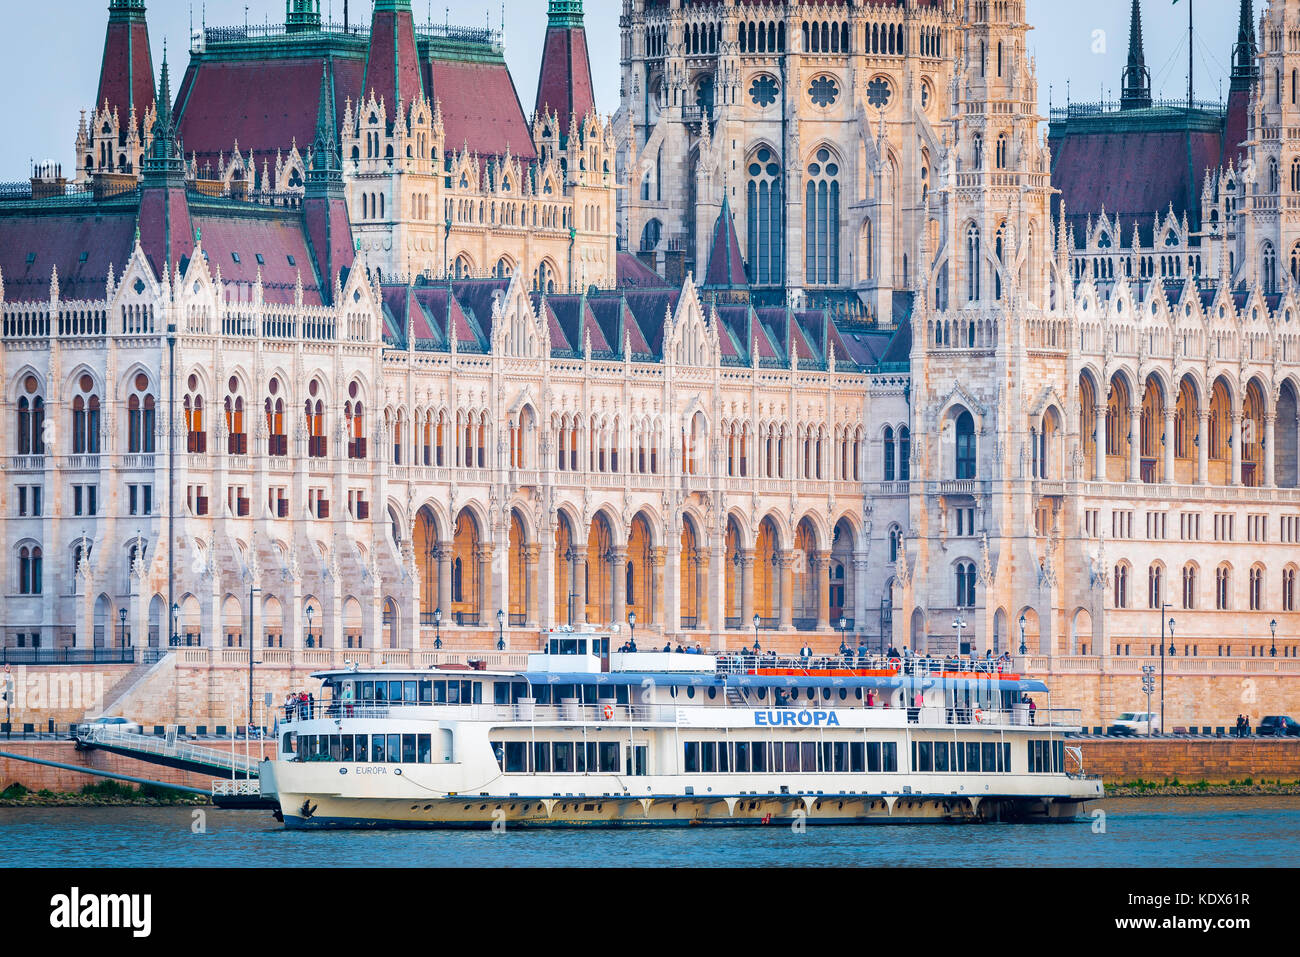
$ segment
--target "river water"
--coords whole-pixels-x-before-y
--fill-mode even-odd
[[[1300,856],[1300,797],[1256,798],[1116,798],[1094,805],[1102,814],[1068,824],[1032,825],[807,826],[801,834],[784,827],[623,830],[475,832],[288,832],[265,811],[242,812],[205,809],[196,834],[195,809],[0,809],[0,867],[367,867],[760,866],[920,866],[1245,867],[1292,866]]]

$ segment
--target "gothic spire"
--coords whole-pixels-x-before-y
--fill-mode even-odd
[[[139,123],[154,102],[154,76],[144,0],[111,0],[98,89],[94,106],[97,111],[106,107],[125,118],[134,111]]]
[[[1150,85],[1150,72],[1145,63],[1142,32],[1140,0],[1132,0],[1129,53],[1126,67],[1123,73],[1121,108],[1125,110],[1150,108],[1152,104]]]
[[[153,130],[153,141],[143,163],[143,171],[146,179],[164,178],[169,179],[184,178],[185,164],[183,151],[178,143],[171,104],[170,74],[165,46],[157,100],[158,108]]]
[[[309,183],[342,184],[342,166],[336,124],[336,105],[334,93],[334,79],[332,73],[332,61],[327,59],[322,71],[316,131],[312,147],[312,161],[308,176]]]
[[[1238,39],[1233,49],[1233,59],[1231,85],[1231,90],[1238,92],[1248,90],[1259,75],[1257,60],[1258,50],[1256,39],[1252,0],[1240,0],[1240,15]]]
[[[581,0],[550,0],[548,8],[548,24],[539,78],[535,115],[558,114],[562,140],[567,139],[573,118],[580,123],[595,109],[594,90]]]

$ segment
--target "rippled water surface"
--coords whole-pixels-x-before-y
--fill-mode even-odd
[[[0,809],[0,866],[132,867],[513,866],[822,866],[826,865],[1172,867],[1293,866],[1300,857],[1300,798],[1117,798],[1095,805],[1105,815],[1068,824],[1030,825],[808,826],[803,834],[785,828],[516,831],[500,834],[472,832],[288,832],[267,813],[206,810],[206,833],[193,833],[193,809]]]

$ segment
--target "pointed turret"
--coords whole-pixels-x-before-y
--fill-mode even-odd
[[[728,199],[724,197],[722,209],[715,226],[703,288],[706,292],[723,294],[723,299],[748,298],[749,281],[741,252],[733,215]]]
[[[322,73],[317,127],[312,147],[303,206],[304,223],[312,253],[319,272],[321,295],[327,301],[332,301],[335,293],[342,285],[344,271],[352,269],[355,257],[343,180],[339,141],[335,125],[336,107],[332,61],[327,61]]]
[[[581,0],[549,0],[548,25],[541,66],[536,105],[536,115],[558,113],[562,139],[568,137],[572,118],[576,117],[579,122],[595,110],[594,90]]]
[[[1145,62],[1142,31],[1140,0],[1132,0],[1129,55],[1127,64],[1123,74],[1121,108],[1125,110],[1150,108],[1152,104],[1150,84],[1150,72]]]
[[[99,110],[107,106],[109,111],[116,110],[122,118],[132,115],[143,118],[155,101],[154,78],[144,0],[110,0],[109,17],[95,108]]]
[[[1247,92],[1260,74],[1257,61],[1258,51],[1253,14],[1253,0],[1240,0],[1239,35],[1233,49],[1232,64],[1232,74],[1230,90],[1234,92]]]
[[[377,98],[382,98],[387,108],[391,126],[397,119],[397,104],[402,103],[407,108],[423,95],[423,84],[415,36],[415,28],[410,0],[375,0],[369,52],[361,95],[363,99],[373,91]]]
[[[149,151],[144,158],[143,171],[146,181],[168,180],[168,185],[174,185],[177,179],[183,187],[185,171],[184,155],[178,140],[171,107],[170,77],[166,51],[164,53],[161,76],[157,95],[158,109],[152,132],[153,139]]]

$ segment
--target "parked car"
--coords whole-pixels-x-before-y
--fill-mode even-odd
[[[1145,736],[1149,734],[1159,734],[1161,730],[1160,718],[1158,714],[1146,712],[1124,712],[1108,727],[1107,734],[1113,736]]]
[[[96,729],[103,728],[114,732],[132,734],[139,734],[143,731],[139,724],[123,717],[111,716],[106,716],[93,719],[85,724],[88,729]]]
[[[1256,734],[1261,737],[1268,736],[1280,737],[1295,736],[1300,737],[1300,724],[1289,716],[1266,716],[1261,721],[1256,730]]]

